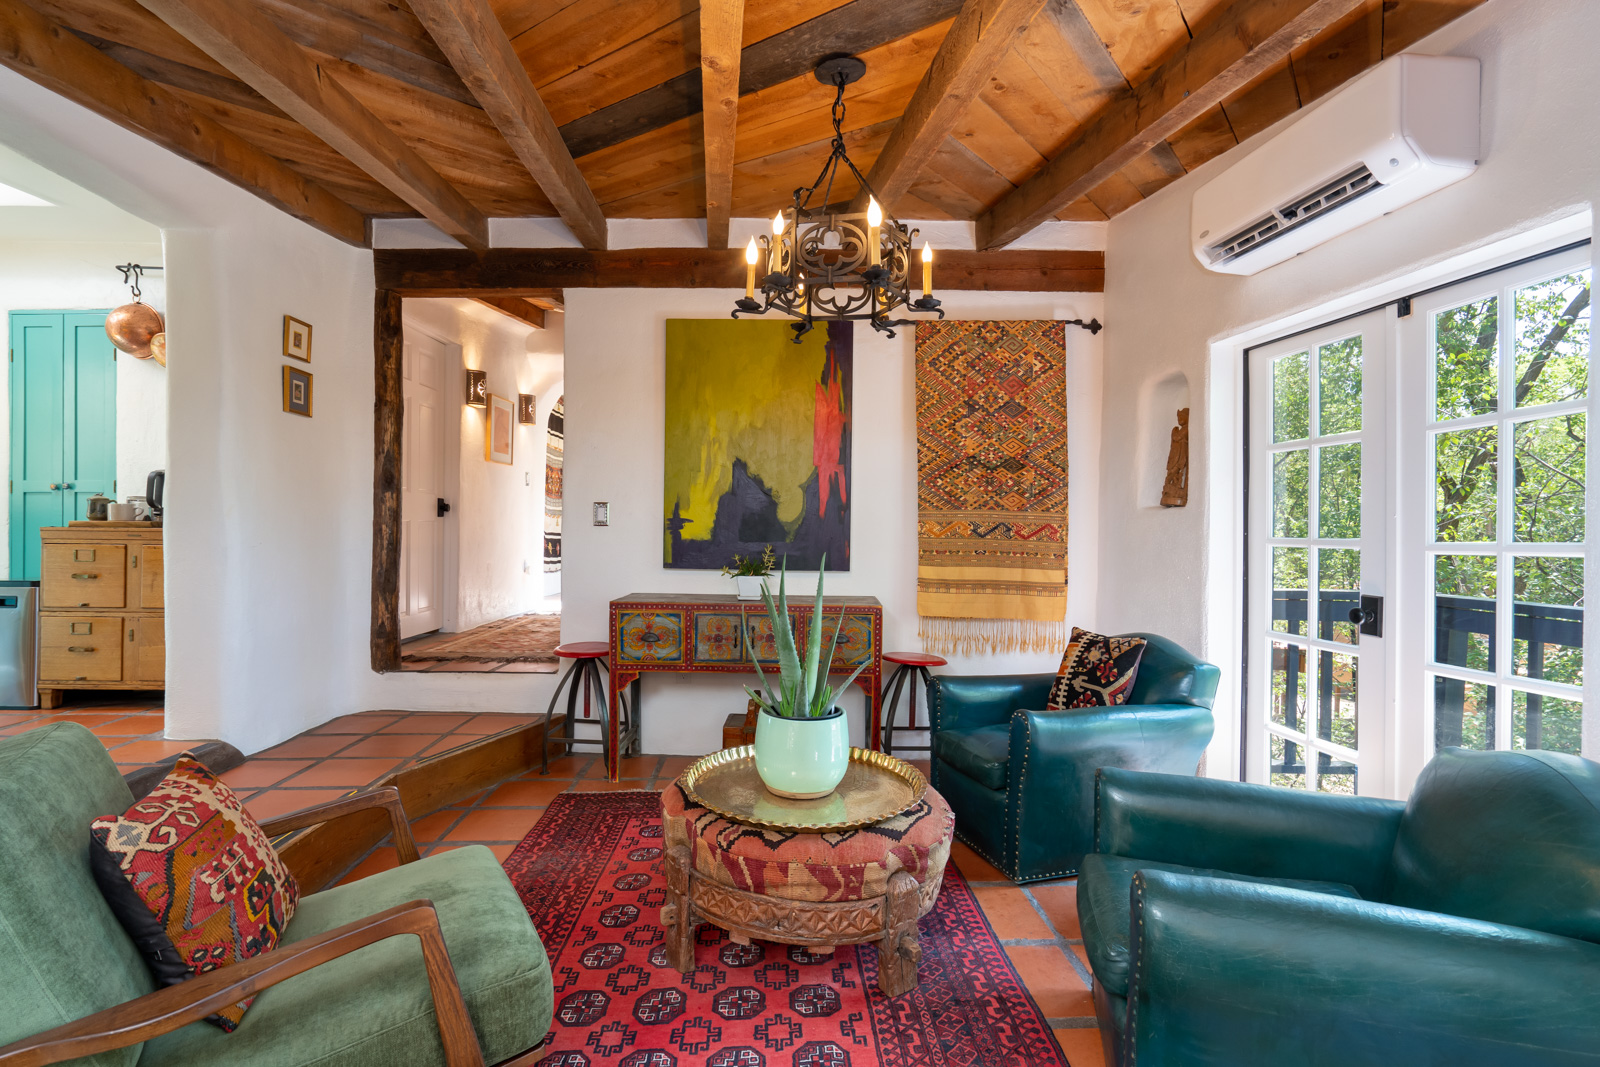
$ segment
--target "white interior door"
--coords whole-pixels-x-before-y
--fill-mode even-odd
[[[399,587],[400,633],[402,639],[439,629],[442,625],[446,518],[439,514],[439,501],[445,498],[444,380],[450,353],[444,342],[407,330],[404,342],[403,381],[404,416],[402,458],[401,558]]]
[[[1387,497],[1388,388],[1384,312],[1376,312],[1252,350],[1249,356],[1250,427],[1248,603],[1248,689],[1245,752],[1246,780],[1327,792],[1385,794],[1390,666],[1384,637],[1362,633],[1350,616],[1364,594],[1382,596],[1386,589],[1389,512]]]

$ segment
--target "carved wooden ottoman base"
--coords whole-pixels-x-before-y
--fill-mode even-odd
[[[888,895],[847,901],[816,902],[781,899],[735,889],[694,873],[687,848],[679,844],[669,849],[666,856],[668,900],[662,911],[668,962],[684,975],[695,971],[695,929],[700,922],[708,922],[727,931],[734,942],[747,945],[751,939],[803,946],[824,955],[840,945],[875,944],[878,952],[879,986],[885,995],[893,997],[916,988],[921,951],[916,922],[924,912],[921,887],[911,875],[901,870],[889,878]],[[926,903],[930,909],[938,893],[935,886]]]

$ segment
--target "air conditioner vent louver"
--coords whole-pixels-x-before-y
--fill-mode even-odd
[[[1380,187],[1369,168],[1363,164],[1346,174],[1292,201],[1252,224],[1207,248],[1212,263],[1224,263],[1261,246],[1328,212]]]

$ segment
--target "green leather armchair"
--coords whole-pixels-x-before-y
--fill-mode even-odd
[[[1391,1067],[1397,1065],[1592,1067],[1600,1063],[1600,765],[1560,753],[1445,750],[1426,766],[1408,803],[1109,769],[1098,776],[1097,853],[1086,858],[1078,884],[1078,908],[1107,1062],[1116,1067],[1233,1067],[1244,1064],[1292,1064],[1308,1067]]]
[[[1218,668],[1198,660],[1174,642],[1152,634],[1132,634],[1148,641],[1128,704],[1114,707],[1044,711],[1055,674],[996,676],[936,676],[930,681],[928,699],[932,732],[931,781],[956,814],[956,836],[1016,882],[1024,882],[1075,875],[1083,856],[1093,849],[1094,775],[1101,766],[1193,774],[1213,731],[1211,708],[1219,678]]]
[[[160,989],[92,880],[88,828],[94,816],[127,810],[134,798],[102,744],[83,726],[61,722],[0,740],[0,1065],[68,1062],[108,1067],[477,1067],[488,1063],[519,1067],[537,1061],[553,1014],[549,959],[518,895],[489,849],[474,846],[447,851],[342,886],[303,895],[277,949]],[[215,1008],[258,993],[238,1029],[229,1034],[201,1020]],[[268,833],[299,821],[291,815],[262,824]],[[356,797],[325,806],[355,808]]]

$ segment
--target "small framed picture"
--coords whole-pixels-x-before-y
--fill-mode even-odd
[[[285,314],[284,319],[283,355],[308,362],[311,358],[312,327],[308,324]]]
[[[529,394],[518,394],[517,420],[520,425],[532,425],[536,423],[536,396]]]
[[[488,397],[485,446],[485,458],[489,461],[510,465],[513,461],[513,433],[515,408],[509,399],[490,393]]]
[[[311,418],[313,403],[313,375],[309,372],[286,364],[283,368],[283,411]]]

